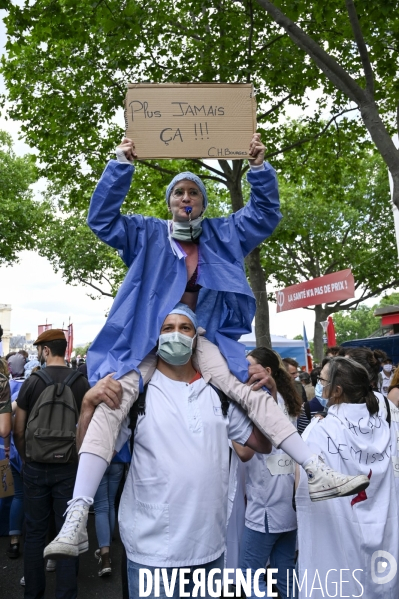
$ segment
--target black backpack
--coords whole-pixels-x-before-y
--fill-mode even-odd
[[[36,401],[28,418],[25,434],[25,452],[28,460],[43,463],[62,463],[77,462],[78,458],[76,446],[76,430],[79,414],[71,386],[83,373],[74,370],[62,383],[55,383],[46,370],[40,370],[30,376],[37,376],[47,385]]]

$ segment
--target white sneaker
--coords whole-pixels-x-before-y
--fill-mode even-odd
[[[315,455],[312,461],[308,462],[304,468],[308,477],[308,481],[309,495],[312,502],[320,501],[332,498],[350,496],[358,493],[368,487],[370,482],[367,476],[363,475],[350,476],[337,472],[326,466],[321,457]]]
[[[54,572],[56,569],[56,560],[50,559],[48,559],[47,562],[46,567],[46,571],[49,572]]]
[[[88,551],[88,537],[86,528],[89,509],[90,505],[93,503],[93,499],[86,497],[74,499],[68,502],[68,508],[65,513],[67,515],[64,523],[58,535],[44,550],[44,558],[53,559],[69,557],[77,557],[81,553]]]
[[[25,580],[24,575],[20,580],[20,584],[21,586],[25,586]]]

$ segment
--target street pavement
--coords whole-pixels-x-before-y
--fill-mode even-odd
[[[122,545],[117,529],[111,550],[112,566],[112,573],[110,577],[100,578],[98,574],[97,561],[94,557],[94,552],[97,548],[94,521],[94,515],[90,514],[88,519],[89,551],[80,556],[78,587],[78,599],[122,599],[121,567]],[[6,554],[9,541],[8,537],[0,537],[0,599],[22,599],[24,595],[24,589],[20,584],[20,580],[23,575],[23,554],[17,559],[9,559]],[[46,586],[45,599],[55,599],[55,572],[46,573]]]

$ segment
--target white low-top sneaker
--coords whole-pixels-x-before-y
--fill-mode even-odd
[[[336,471],[326,465],[320,456],[315,455],[313,459],[304,466],[308,479],[309,496],[312,502],[326,500],[332,498],[350,496],[358,493],[364,490],[368,487],[370,482],[367,476],[361,475],[349,476]]]
[[[93,501],[91,498],[84,497],[74,499],[68,502],[68,508],[64,515],[66,515],[65,521],[58,535],[44,550],[44,558],[53,559],[69,557],[73,558],[84,552],[88,551],[88,537],[86,528],[89,508]]]

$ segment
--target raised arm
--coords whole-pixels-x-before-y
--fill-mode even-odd
[[[91,199],[87,222],[92,231],[103,241],[123,254],[125,262],[130,254],[129,250],[134,246],[136,239],[135,231],[131,217],[126,217],[120,213],[120,208],[129,190],[134,170],[132,159],[137,157],[132,140],[124,139],[122,143],[117,149],[118,160],[111,160],[106,167]],[[129,218],[129,227],[127,223]]]
[[[260,134],[255,133],[252,139],[249,152],[253,158],[249,160],[251,169],[247,175],[247,179],[251,186],[251,193],[249,201],[242,209],[232,215],[244,256],[248,254],[263,241],[270,236],[281,219],[279,196],[276,172],[269,163],[263,161],[265,148],[260,138]]]

